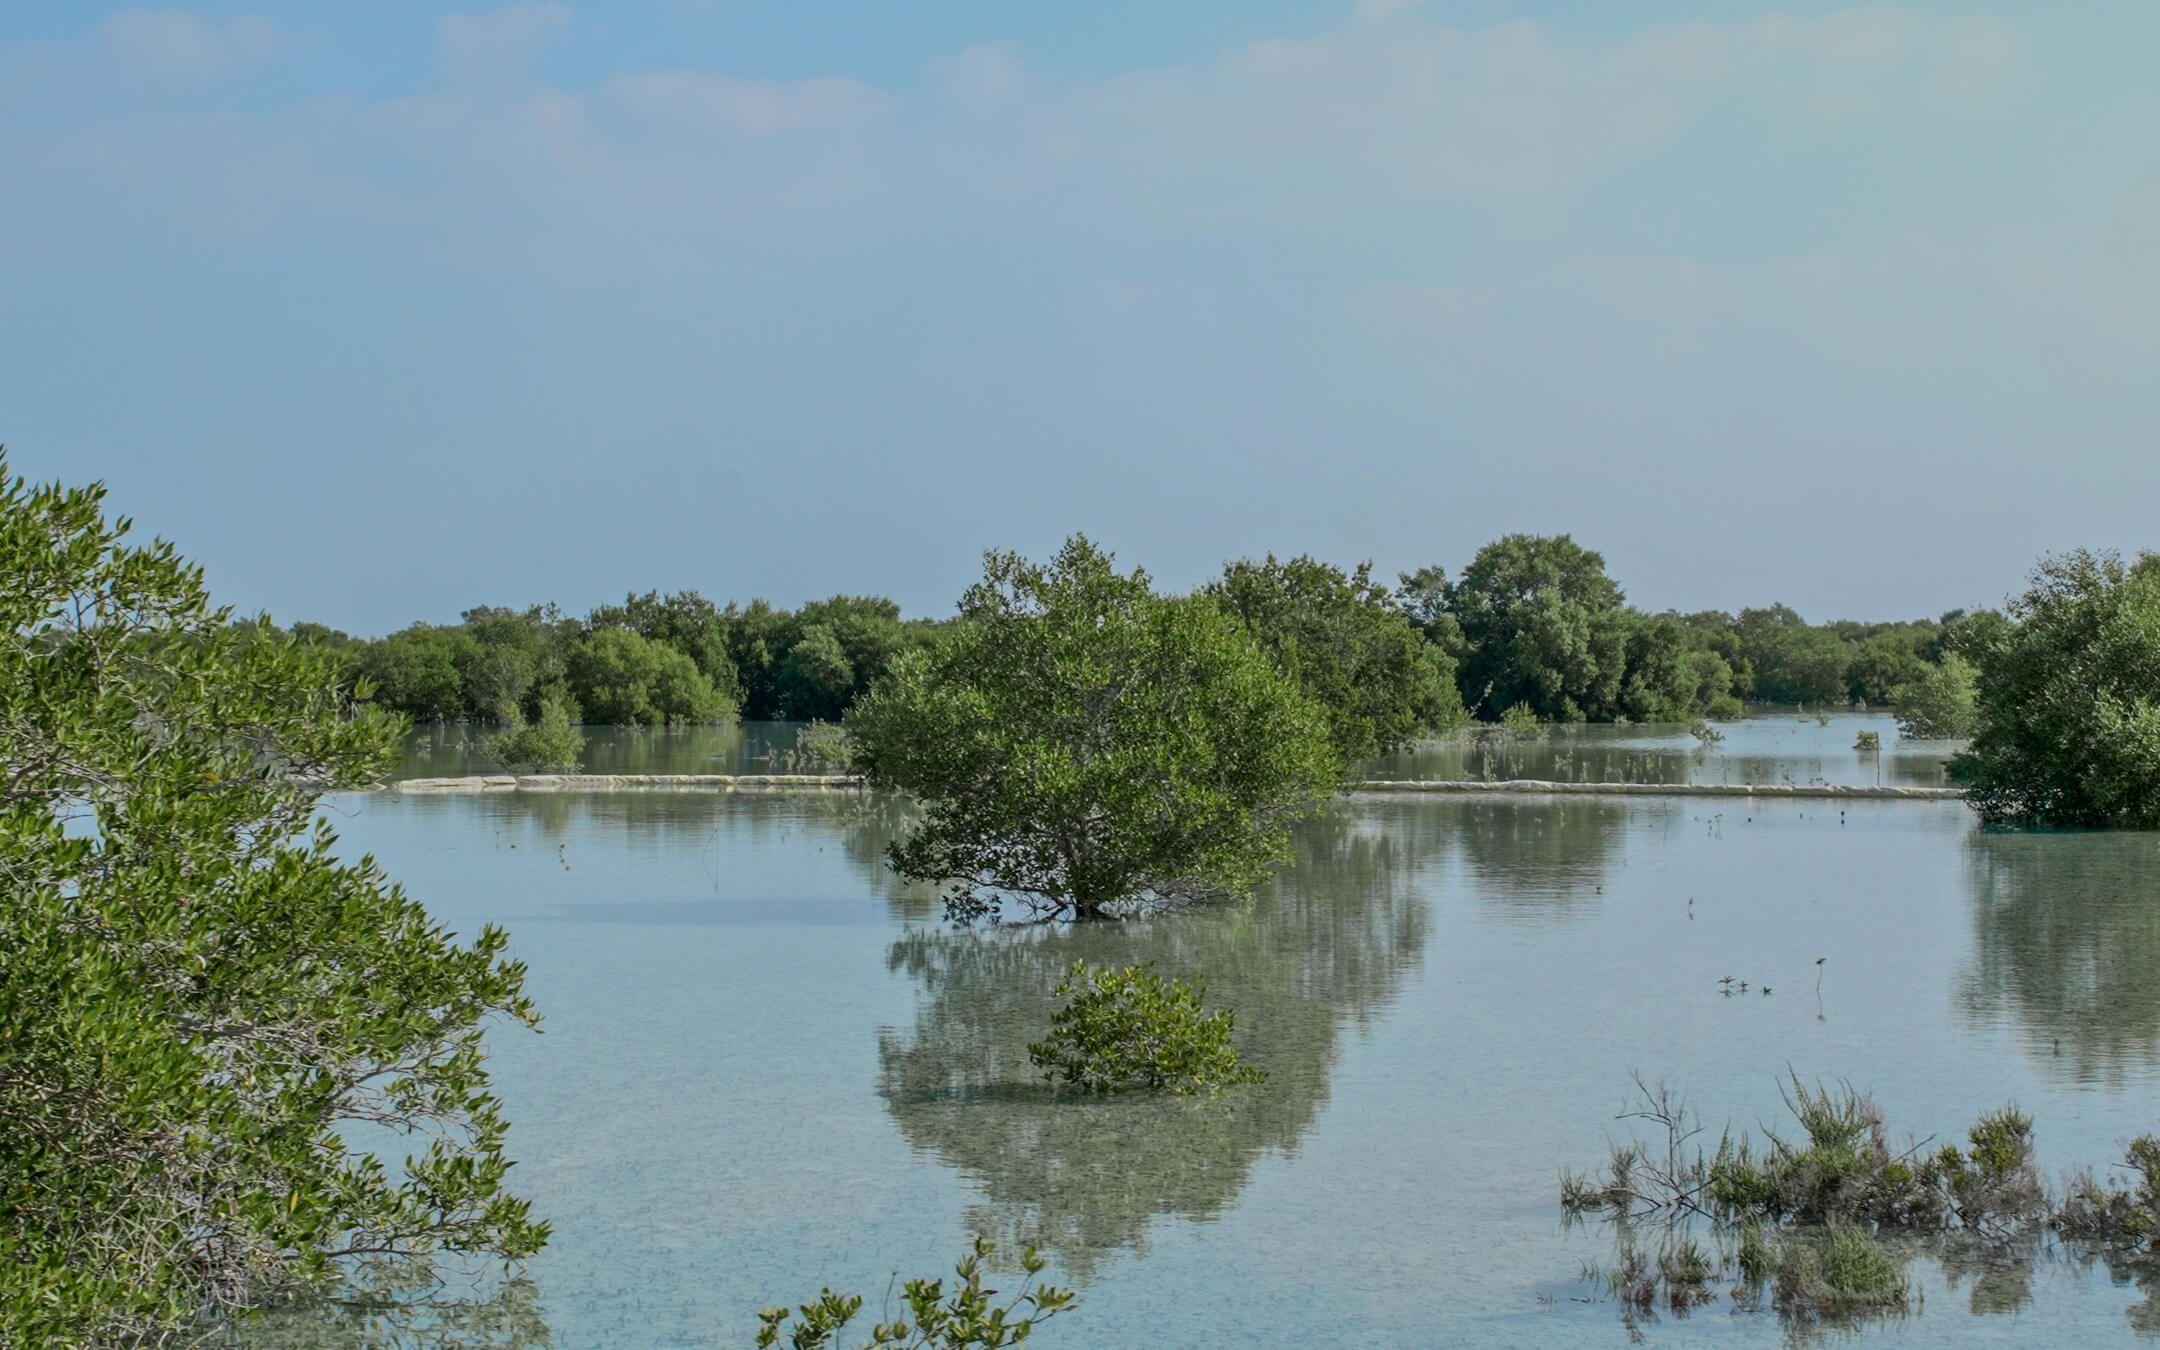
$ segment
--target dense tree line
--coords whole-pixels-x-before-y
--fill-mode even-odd
[[[897,605],[884,598],[837,596],[785,612],[761,600],[722,608],[694,591],[633,595],[578,619],[551,605],[518,609],[481,607],[466,611],[457,625],[416,624],[376,640],[356,639],[318,624],[295,624],[293,636],[337,651],[349,682],[365,685],[373,701],[422,721],[465,720],[520,726],[563,708],[583,722],[648,726],[724,722],[740,716],[757,720],[834,720],[870,687],[899,654],[929,640],[938,624],[902,619]]]
[[[1744,609],[1736,616],[1720,611],[1650,613],[1630,606],[1599,555],[1564,536],[1511,535],[1482,548],[1457,577],[1436,566],[1404,575],[1398,599],[1433,644],[1451,653],[1464,705],[1474,717],[1494,721],[1520,705],[1542,720],[1666,722],[1739,716],[1744,703],[1896,706],[1924,686],[1940,694],[1941,668],[2006,622],[1998,613],[1954,611],[1938,620],[1812,625],[1784,604]],[[1913,734],[1962,735],[1954,688],[1936,701],[1940,715]],[[1962,687],[1969,718],[1970,679]]]
[[[1599,555],[1567,537],[1516,534],[1486,545],[1457,575],[1435,566],[1404,574],[1393,591],[1374,579],[1368,563],[1349,570],[1307,557],[1234,562],[1199,594],[1224,609],[1331,714],[1330,739],[1348,759],[1367,758],[1407,739],[1522,709],[1546,722],[1678,722],[1739,716],[1745,703],[1919,707],[1908,734],[1962,735],[1969,723],[1974,673],[1959,655],[1983,647],[2006,621],[1991,610],[1900,622],[1811,624],[1784,604],[1726,612],[1647,612],[1631,605]],[[691,591],[634,595],[577,619],[552,606],[469,609],[457,625],[417,624],[377,640],[357,640],[315,624],[296,625],[294,635],[338,650],[349,679],[366,682],[374,701],[420,720],[476,720],[521,728],[545,716],[595,723],[657,725],[749,720],[838,720],[904,654],[932,643],[958,621],[905,620],[891,599],[841,595],[786,611],[761,600],[724,606]]]

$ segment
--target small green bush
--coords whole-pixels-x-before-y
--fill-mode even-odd
[[[904,1287],[905,1314],[896,1320],[875,1325],[864,1347],[900,1347],[906,1350],[974,1350],[1010,1346],[1028,1340],[1035,1328],[1078,1305],[1076,1293],[1035,1281],[1046,1264],[1033,1248],[1026,1249],[1021,1262],[1025,1277],[1018,1291],[1001,1306],[991,1303],[997,1290],[983,1288],[983,1266],[995,1252],[995,1244],[978,1236],[970,1253],[955,1264],[958,1286],[948,1295],[942,1280],[912,1279]],[[790,1319],[800,1316],[787,1341],[794,1350],[821,1350],[834,1344],[835,1335],[860,1312],[861,1295],[841,1295],[826,1287],[817,1299],[792,1310],[782,1305],[762,1310],[755,1345],[763,1350],[775,1345]]]
[[[1053,1015],[1050,1038],[1030,1045],[1029,1056],[1046,1081],[1060,1080],[1085,1091],[1111,1092],[1134,1087],[1183,1093],[1208,1092],[1265,1079],[1265,1073],[1244,1064],[1230,1042],[1235,1015],[1227,1010],[1203,1014],[1204,981],[1197,977],[1191,982],[1156,974],[1151,963],[1099,970],[1077,961],[1054,992],[1073,996],[1067,1006]]]
[[[1499,727],[1506,733],[1514,737],[1527,738],[1540,734],[1543,726],[1534,709],[1528,703],[1518,703],[1509,707],[1498,720]]]
[[[508,772],[570,772],[579,767],[585,740],[577,725],[578,714],[575,702],[567,693],[553,692],[541,696],[538,715],[530,725],[513,716],[508,729],[483,741],[484,754]]]
[[[1858,733],[1853,749],[1867,754],[1877,752],[1881,749],[1880,733],[1870,730]]]

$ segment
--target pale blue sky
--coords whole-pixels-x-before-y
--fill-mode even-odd
[[[118,10],[52,2],[0,8],[0,437],[23,472],[109,482],[115,504],[207,564],[223,598],[371,633],[483,603],[558,599],[575,609],[650,586],[789,603],[840,590],[891,593],[912,611],[946,611],[989,545],[1041,552],[1083,529],[1177,586],[1264,550],[1452,568],[1504,531],[1568,531],[1603,551],[1635,601],[1661,609],[1788,601],[1813,617],[1909,615],[2001,599],[2043,550],[2160,542],[2160,5],[1768,7],[1738,3],[938,3],[677,1],[453,10],[413,3]]]

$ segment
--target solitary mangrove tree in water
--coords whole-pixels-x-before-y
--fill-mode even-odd
[[[461,947],[369,862],[340,863],[314,813],[322,791],[372,784],[393,760],[399,727],[387,715],[352,706],[320,651],[211,608],[199,574],[163,543],[134,549],[103,516],[101,489],[28,488],[0,467],[0,983],[0,1345],[146,1341],[272,1296],[334,1284],[355,1260],[464,1251],[519,1259],[546,1240],[523,1201],[505,1193],[504,1123],[484,1072],[480,1028],[493,1015],[535,1020],[498,930]],[[386,1126],[399,1156],[416,1135],[424,1145],[401,1167],[365,1151],[371,1133]]]
[[[892,865],[904,876],[955,884],[955,909],[979,912],[1000,897],[1014,897],[1045,915],[1096,918],[1213,896],[1247,894],[1287,852],[1287,827],[1333,789],[1342,767],[1329,742],[1327,715],[1224,609],[1206,597],[1159,597],[1144,572],[1123,573],[1085,537],[1074,536],[1047,567],[1005,552],[987,555],[984,579],[961,600],[961,621],[946,640],[907,657],[847,717],[858,767],[874,785],[912,792],[925,810],[922,824],[892,848]]]

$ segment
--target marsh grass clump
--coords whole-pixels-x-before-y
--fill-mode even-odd
[[[907,1350],[985,1350],[1027,1342],[1036,1328],[1078,1305],[1077,1293],[1037,1281],[1047,1262],[1029,1247],[1020,1259],[1024,1277],[1018,1290],[1001,1304],[993,1301],[1000,1291],[983,1287],[984,1266],[995,1254],[996,1244],[978,1236],[970,1252],[954,1266],[957,1284],[948,1295],[944,1280],[911,1279],[904,1284],[902,1316],[875,1325],[863,1347],[894,1347]],[[777,1345],[784,1329],[794,1350],[828,1350],[840,1331],[861,1312],[862,1296],[836,1293],[828,1287],[814,1300],[795,1307],[775,1306],[759,1311],[760,1328],[754,1343],[761,1349]]]
[[[1798,1131],[1756,1139],[1726,1132],[1711,1151],[1695,1144],[1704,1129],[1673,1090],[1636,1080],[1639,1098],[1620,1118],[1651,1123],[1664,1138],[1616,1142],[1602,1173],[1564,1172],[1559,1197],[1570,1219],[1594,1213],[1612,1222],[1623,1256],[1604,1281],[1633,1315],[1657,1306],[1676,1307],[1675,1290],[1710,1288],[1728,1279],[1737,1302],[1771,1307],[1788,1320],[1849,1319],[1901,1311],[1917,1297],[1904,1270],[1910,1253],[1921,1250],[1941,1261],[1954,1282],[1961,1272],[1975,1275],[1974,1306],[2009,1310],[2028,1302],[2031,1255],[2054,1233],[2074,1258],[2106,1260],[2111,1271],[2160,1272],[2160,1134],[2140,1135],[2125,1150],[2126,1185],[2078,1174],[2058,1201],[2051,1198],[2036,1165],[2032,1119],[2012,1105],[1986,1112],[1955,1142],[1893,1150],[1877,1104],[1850,1086],[1810,1086],[1793,1076],[1783,1094]],[[1654,1254],[1637,1255],[1645,1222],[1678,1230],[1708,1228],[1713,1245],[1696,1245],[1711,1269],[1700,1274],[1676,1238]]]
[[[1050,1037],[1029,1047],[1030,1059],[1048,1081],[1060,1081],[1088,1092],[1112,1092],[1133,1088],[1198,1094],[1265,1080],[1265,1072],[1244,1064],[1230,1041],[1235,1019],[1231,1011],[1203,1012],[1204,979],[1187,981],[1158,974],[1150,964],[1098,969],[1076,961],[1054,992],[1072,999],[1053,1016]]]
[[[1780,1311],[1798,1319],[1843,1318],[1894,1311],[1908,1306],[1913,1294],[1902,1262],[1877,1238],[1860,1226],[1841,1221],[1784,1237],[1772,1247],[1774,1265],[1773,1296]]]
[[[2054,1229],[2067,1238],[2103,1247],[2151,1252],[2160,1245],[2160,1136],[2145,1134],[2133,1139],[2126,1150],[2124,1164],[2137,1178],[2131,1185],[2101,1183],[2089,1170],[2074,1177],[2050,1221]]]
[[[1969,1131],[1965,1148],[1952,1143],[1930,1153],[1917,1146],[1900,1153],[1890,1148],[1879,1107],[1849,1086],[1811,1089],[1795,1077],[1785,1097],[1804,1137],[1789,1140],[1772,1134],[1760,1152],[1747,1137],[1724,1139],[1707,1166],[1708,1207],[1720,1217],[1806,1224],[1857,1223],[1908,1229],[1960,1228],[1987,1236],[2003,1236],[2045,1211],[2046,1200],[2033,1156],[2031,1119],[2011,1106],[1984,1114]]]

